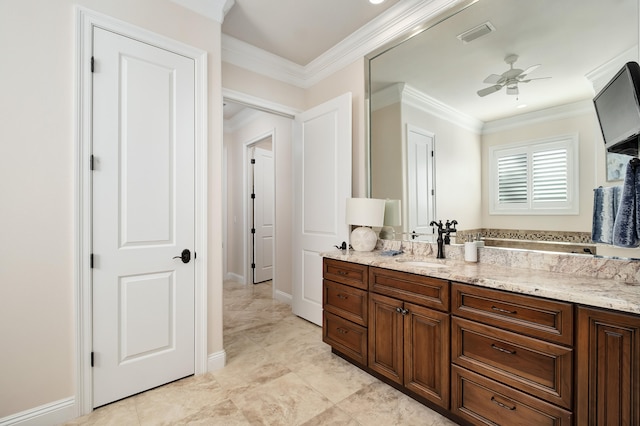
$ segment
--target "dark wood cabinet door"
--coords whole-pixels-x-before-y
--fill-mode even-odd
[[[578,307],[577,312],[577,331],[576,352],[577,362],[576,377],[577,395],[575,412],[576,424],[605,426],[620,425],[640,425],[640,316],[606,311],[592,308]]]
[[[368,341],[369,348],[368,365],[371,369],[397,383],[402,385],[403,357],[403,314],[399,311],[403,306],[403,301],[376,294],[370,294]]]
[[[404,303],[404,384],[406,388],[448,410],[449,406],[450,333],[449,315],[413,304]]]

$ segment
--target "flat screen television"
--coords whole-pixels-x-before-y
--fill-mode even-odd
[[[640,66],[635,62],[628,62],[593,99],[604,140],[606,151],[629,155],[638,157],[638,138],[640,134]]]

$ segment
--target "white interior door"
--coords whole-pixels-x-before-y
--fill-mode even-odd
[[[407,130],[407,193],[405,210],[407,214],[408,231],[423,234],[416,239],[421,240],[432,240],[430,236],[433,232],[433,228],[429,225],[434,218],[433,167],[434,135],[430,132],[408,125]]]
[[[293,294],[292,309],[295,314],[321,326],[322,320],[322,259],[320,253],[332,250],[333,246],[349,240],[349,228],[345,221],[345,211],[346,199],[351,197],[352,160],[351,92],[341,96],[296,116],[295,123],[293,174],[294,190],[293,273]]]
[[[95,71],[93,77],[93,151],[94,158],[93,185],[93,342],[94,359],[93,378],[93,400],[96,407],[194,373],[194,134],[194,60],[105,30],[95,28],[94,36]],[[185,250],[190,250],[192,259],[186,264],[178,257]]]
[[[274,218],[274,171],[273,152],[257,147],[254,150],[254,192],[255,196],[254,201],[254,261],[255,265],[254,272],[254,283],[259,283],[273,279],[273,250],[274,242],[273,238]]]

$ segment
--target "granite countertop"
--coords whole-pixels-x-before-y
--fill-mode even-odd
[[[609,278],[598,278],[558,272],[501,266],[488,263],[470,263],[459,260],[447,259],[437,259],[433,257],[414,257],[406,254],[395,256],[383,256],[380,251],[366,252],[349,251],[345,252],[336,250],[331,252],[322,253],[323,257],[423,275],[490,288],[597,307],[632,313],[640,315],[640,283],[631,283]],[[411,260],[442,264],[447,267],[433,267],[402,263]]]

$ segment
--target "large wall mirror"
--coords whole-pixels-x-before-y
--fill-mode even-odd
[[[397,229],[396,238],[419,234],[428,240],[432,231],[427,224],[432,220],[456,219],[461,229],[491,228],[591,232],[593,187],[615,184],[607,180],[606,155],[592,101],[595,94],[628,60],[638,61],[638,0],[480,0],[461,3],[444,18],[425,24],[425,30],[369,56],[370,140],[370,193],[373,198],[402,199],[402,224]],[[523,142],[567,134],[577,136],[579,144],[579,214],[541,215],[489,215],[488,201],[489,174],[488,153],[491,146],[514,142]],[[525,71],[523,81],[498,87],[496,76],[502,76],[512,68]]]

